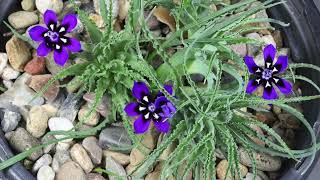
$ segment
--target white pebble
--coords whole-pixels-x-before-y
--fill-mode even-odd
[[[54,117],[50,118],[48,123],[50,131],[68,131],[72,129],[74,127],[71,121],[66,118],[60,117]],[[65,135],[55,135],[55,138],[58,139],[66,137]],[[67,139],[63,141],[61,142],[69,142],[73,140],[71,139]]]
[[[12,80],[17,79],[20,74],[21,73],[15,70],[10,66],[6,66],[8,67],[5,67],[2,74],[2,78],[5,80]]]
[[[53,170],[50,166],[44,166],[40,168],[37,174],[37,180],[54,180],[55,176],[55,172]]]
[[[6,53],[0,53],[0,75],[1,75],[5,67],[7,66],[8,62],[8,57]]]
[[[61,0],[36,0],[36,6],[39,11],[43,14],[45,13],[45,11],[49,9],[54,11],[58,14],[62,11],[63,7],[63,1]]]

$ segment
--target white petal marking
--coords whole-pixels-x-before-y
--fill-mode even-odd
[[[144,118],[147,119],[149,118],[150,113],[148,113],[144,115]]]
[[[59,31],[60,32],[64,32],[65,30],[64,26],[63,28],[62,26]]]
[[[267,63],[267,68],[269,68],[271,64],[272,63]]]
[[[48,33],[46,33],[45,32],[44,37],[47,37],[48,35]]]
[[[67,39],[65,38],[60,38],[60,39],[63,43],[67,43]]]
[[[262,79],[256,79],[257,83],[260,84],[260,80]]]
[[[54,30],[54,24],[50,24],[50,29],[53,30]]]
[[[256,71],[258,73],[262,71],[258,68]]]
[[[142,111],[146,109],[146,107],[141,107],[140,105],[139,110],[140,111]]]
[[[272,71],[273,72],[277,72],[278,71],[275,66]]]
[[[273,78],[276,83],[278,83],[279,79],[275,78]]]
[[[56,44],[56,49],[58,49],[58,50],[62,47]]]
[[[265,87],[268,88],[266,87],[271,87],[271,84],[267,81],[267,82]]]
[[[148,99],[148,97],[146,96],[144,96],[143,99],[144,100],[147,102],[149,102]]]

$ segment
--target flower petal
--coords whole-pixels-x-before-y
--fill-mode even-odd
[[[288,94],[292,92],[292,87],[291,83],[284,79],[276,77],[273,77],[273,81],[276,86],[278,87],[281,92],[281,93],[286,94]]]
[[[173,95],[173,86],[168,84],[166,84],[165,86],[164,84],[164,89],[171,95]]]
[[[55,30],[51,27],[49,26],[53,24],[54,24],[55,27],[57,25],[58,17],[57,19],[57,14],[52,10],[46,10],[46,12],[44,14],[44,21],[47,26],[48,27],[52,30]]]
[[[134,82],[134,85],[132,89],[132,93],[135,98],[139,100],[142,100],[143,97],[146,96],[150,95],[150,93],[149,89],[145,83],[141,82]]]
[[[43,34],[48,31],[48,29],[44,27],[40,26],[37,25],[37,26],[32,27],[28,32],[32,40],[37,41],[43,41],[44,39]]]
[[[288,65],[288,56],[279,56],[277,61],[273,67],[274,67],[276,71],[274,72],[277,73],[281,73],[285,71],[287,69]]]
[[[134,102],[132,103],[127,104],[124,110],[127,114],[129,116],[135,116],[139,115],[139,112],[137,110],[139,106],[139,104]]]
[[[52,49],[48,47],[47,46],[45,42],[42,42],[37,49],[37,55],[42,57],[46,56],[50,53]]]
[[[258,67],[254,61],[253,57],[249,56],[245,56],[244,59],[246,66],[247,64],[248,69],[251,74],[258,74],[258,75],[262,73],[263,70],[259,66]]]
[[[69,55],[67,49],[64,47],[62,47],[60,51],[55,50],[54,53],[54,59],[56,63],[57,64],[61,66],[65,66],[64,65],[67,61],[69,57]]]
[[[276,52],[276,48],[271,44],[267,45],[264,49],[264,56],[265,64],[265,68],[271,68],[273,63],[273,61],[275,57]]]
[[[264,99],[268,100],[277,99],[278,97],[278,96],[273,86],[272,85],[266,88],[264,88],[263,97]]]
[[[261,84],[261,78],[260,81],[256,79],[251,79],[253,80],[249,80],[246,90],[246,93],[250,94],[254,92]],[[260,82],[258,84],[258,81]]]
[[[153,121],[156,128],[159,132],[167,133],[170,129],[170,123],[166,120],[162,121]]]
[[[161,108],[161,106],[166,104],[169,100],[164,96],[162,96],[158,97],[155,101],[155,103],[154,103],[156,108]]]
[[[81,51],[81,44],[77,39],[73,38],[68,38],[68,45],[64,46],[66,47],[72,52],[77,52]]]
[[[77,15],[75,14],[67,14],[63,19],[61,22],[60,26],[64,27],[66,32],[68,33],[72,31],[77,25]]]
[[[135,120],[134,125],[134,129],[136,134],[140,134],[146,132],[148,129],[151,121],[149,119],[148,121],[144,120],[142,116],[140,116]]]

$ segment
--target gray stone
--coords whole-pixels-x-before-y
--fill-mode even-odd
[[[40,145],[40,142],[34,137],[30,134],[24,129],[22,128],[18,128],[12,135],[10,138],[9,142],[11,146],[14,149],[18,152],[23,152],[33,147]],[[28,156],[29,159],[34,161],[38,159],[43,153],[42,149],[32,153],[30,156]]]
[[[26,82],[30,77],[31,76],[26,73],[24,73],[15,81],[12,88],[8,90],[4,93],[0,95],[0,104],[10,104],[15,105],[19,107],[24,107],[22,106],[29,105],[33,106],[37,105],[41,105],[44,103],[44,99],[42,97],[38,97],[34,98],[37,94],[32,90],[25,84]]]
[[[60,107],[57,113],[57,114],[59,117],[63,117],[69,119],[72,123],[75,120],[79,110],[83,102],[80,96],[78,98],[77,96],[73,94],[69,94],[63,103]]]
[[[87,180],[105,180],[105,178],[101,175],[97,173],[90,173],[88,174],[87,175]]]
[[[230,46],[233,51],[238,55],[241,57],[244,57],[247,53],[247,48],[246,44],[234,44]]]
[[[41,139],[41,143],[44,144],[50,141],[55,140],[55,137],[52,135],[45,135],[47,136],[43,136]],[[51,153],[49,152],[53,151],[54,147],[55,147],[55,143],[48,145],[47,146],[43,148],[43,152],[46,153]]]
[[[13,82],[10,80],[3,80],[3,84],[5,88],[9,89],[13,87]]]
[[[123,179],[127,179],[126,177],[127,175],[125,169],[116,161],[111,157],[109,156],[107,156],[105,160],[106,163],[105,168],[106,170],[111,172],[117,175],[117,176],[108,175],[109,179],[110,180],[116,180],[120,177],[119,176],[123,178]]]
[[[49,9],[54,11],[59,14],[62,11],[63,7],[63,1],[61,0],[36,0],[36,6],[39,11],[43,14],[45,13],[45,11]]]
[[[26,28],[37,23],[38,23],[39,20],[37,14],[33,12],[23,11],[17,11],[19,12],[15,12],[9,15],[8,20],[11,25],[16,29]]]
[[[103,117],[107,117],[110,113],[111,112],[110,108],[111,108],[109,97],[108,99],[107,95],[104,95],[100,104],[97,106],[96,111],[100,113]],[[83,99],[88,102],[89,106],[90,107],[94,102],[95,98],[95,94],[93,93],[86,93],[88,94],[84,94]]]
[[[44,166],[48,166],[52,163],[52,159],[51,155],[47,154],[45,154],[37,160],[33,166],[32,170],[33,172],[37,172],[40,168]]]
[[[55,173],[51,167],[46,165],[46,166],[41,167],[38,172],[37,175],[37,180],[54,180],[55,176]]]
[[[29,113],[29,117],[27,120],[26,128],[28,132],[32,134],[33,136],[38,138],[45,134],[46,130],[48,127],[48,120],[49,118],[47,113],[45,109],[40,106],[33,106],[30,111]]]
[[[5,132],[9,132],[14,130],[17,126],[19,122],[21,119],[21,115],[19,113],[12,111],[11,111],[7,109],[0,109],[0,117],[2,130]]]
[[[23,10],[28,11],[33,11],[35,7],[35,0],[22,0],[21,5]]]
[[[72,148],[71,147],[70,154],[73,160],[79,164],[86,173],[90,173],[93,168],[94,167],[90,158],[85,149],[79,144],[75,144]]]
[[[89,137],[88,137],[83,140],[82,145],[84,148],[88,153],[93,163],[97,165],[101,163],[102,157],[102,150],[100,146],[98,144],[98,140],[93,136]]]
[[[61,151],[56,151],[56,152],[53,157],[52,163],[52,167],[55,172],[58,172],[61,166],[68,161],[71,161],[71,159],[69,151],[65,150],[59,150]]]
[[[8,57],[6,53],[0,53],[0,76],[2,73],[4,68],[7,66],[8,62]]]
[[[86,175],[78,164],[72,161],[71,161],[62,165],[62,166],[57,174],[56,179],[57,180],[72,180],[70,179],[79,180],[86,180]]]
[[[258,152],[254,152],[253,155],[256,161],[256,165],[257,169],[264,171],[276,171],[280,169],[281,167],[281,159],[278,157],[271,156],[267,154]],[[249,167],[252,167],[252,163],[249,155],[243,148],[239,148],[238,153],[239,151],[240,162],[245,165]]]
[[[68,131],[72,129],[73,129],[74,126],[73,126],[72,122],[68,119],[61,117],[53,117],[49,119],[48,124],[50,131]],[[54,135],[56,139],[58,139],[66,137],[65,135]],[[71,139],[66,139],[61,142],[69,142],[73,140]]]
[[[254,174],[249,172],[248,174],[247,172],[247,174],[244,179],[244,180],[262,180],[257,174],[255,179],[254,178]]]
[[[257,54],[259,52],[261,48],[258,46],[254,44],[247,44],[247,54],[251,56],[253,56]],[[246,37],[260,42],[262,41],[262,39],[259,34],[254,32],[255,33],[252,33],[246,34]]]
[[[83,105],[85,106],[82,106],[78,113],[78,120],[81,121],[81,120],[84,121],[84,124],[92,126],[94,126],[98,124],[100,118],[100,114],[94,110],[91,112],[90,116],[87,117],[88,113],[89,114],[91,110],[92,109],[87,106],[88,105]]]
[[[100,147],[104,149],[112,147],[121,148],[126,148],[132,145],[132,143],[129,137],[125,128],[121,127],[108,127],[101,131],[101,132],[99,136],[99,143]]]

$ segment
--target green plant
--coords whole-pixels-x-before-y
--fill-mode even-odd
[[[234,178],[240,175],[238,151],[239,146],[244,147],[251,157],[254,173],[256,174],[255,160],[253,156],[254,151],[264,152],[272,155],[295,159],[308,156],[314,157],[316,150],[320,148],[320,144],[316,144],[315,136],[311,127],[301,113],[290,106],[291,103],[306,101],[320,98],[320,95],[301,97],[281,98],[277,100],[267,101],[258,97],[245,95],[245,86],[248,82],[249,76],[242,58],[236,54],[230,49],[230,45],[242,43],[249,44],[262,44],[250,39],[240,37],[241,33],[262,28],[254,25],[258,22],[271,22],[286,26],[288,25],[272,19],[258,18],[250,18],[253,14],[281,3],[274,0],[268,0],[258,4],[254,8],[247,9],[250,4],[257,2],[256,0],[245,0],[233,5],[229,5],[215,12],[210,9],[211,3],[219,1],[201,0],[194,1],[188,0],[182,0],[179,5],[169,0],[132,1],[126,25],[120,33],[113,30],[111,9],[106,9],[105,0],[100,0],[102,17],[107,25],[106,29],[102,32],[90,21],[85,13],[75,6],[78,16],[84,24],[91,38],[91,42],[85,44],[85,51],[75,55],[85,61],[66,68],[49,81],[39,96],[55,81],[70,76],[75,76],[83,85],[78,92],[94,92],[96,96],[94,104],[91,110],[86,116],[87,118],[100,102],[104,94],[108,95],[111,101],[111,113],[101,124],[94,128],[86,131],[52,132],[47,134],[63,134],[70,138],[81,138],[96,133],[108,123],[112,123],[116,119],[117,113],[121,115],[124,125],[133,141],[135,147],[141,148],[140,137],[135,135],[129,122],[130,120],[123,111],[125,104],[130,101],[130,90],[134,81],[144,81],[153,89],[161,90],[177,106],[177,113],[171,121],[172,132],[166,136],[161,145],[150,154],[130,175],[135,179],[143,177],[153,166],[163,151],[174,142],[178,142],[177,146],[165,162],[161,174],[161,179],[166,179],[172,175],[177,179],[183,179],[188,175],[189,171],[193,171],[195,179],[215,179],[215,158],[214,153],[217,148],[221,149],[229,163],[228,174]],[[298,118],[310,133],[313,143],[310,148],[303,150],[291,150],[276,132],[265,124],[251,118],[241,111],[241,108],[272,104],[279,107]],[[146,23],[149,17],[145,18],[144,13],[145,9],[153,9],[157,5],[162,5],[169,9],[177,23],[176,30],[167,38],[155,38]],[[307,64],[290,64],[291,73],[284,76],[296,80],[302,80],[313,85],[319,92],[320,88],[308,78],[300,75],[294,75],[294,70],[298,68],[310,68],[320,72],[320,68]],[[33,148],[14,157],[0,164],[0,169],[4,169],[25,157],[42,146]],[[275,143],[251,129],[251,125],[259,126],[277,141]],[[163,83],[170,81],[174,86],[176,99],[163,89]],[[157,54],[163,61],[159,68],[154,68],[151,64]],[[204,82],[194,82],[191,78],[191,74],[200,74],[205,78]],[[252,141],[252,136],[266,142],[266,147],[259,146]],[[141,50],[147,44],[151,44],[155,50],[143,54]],[[232,81],[226,83],[223,79],[224,75],[232,77]],[[167,52],[168,47],[175,49],[175,53],[170,56]],[[77,124],[76,129],[85,121],[85,117]],[[20,38],[27,39],[17,34]]]

